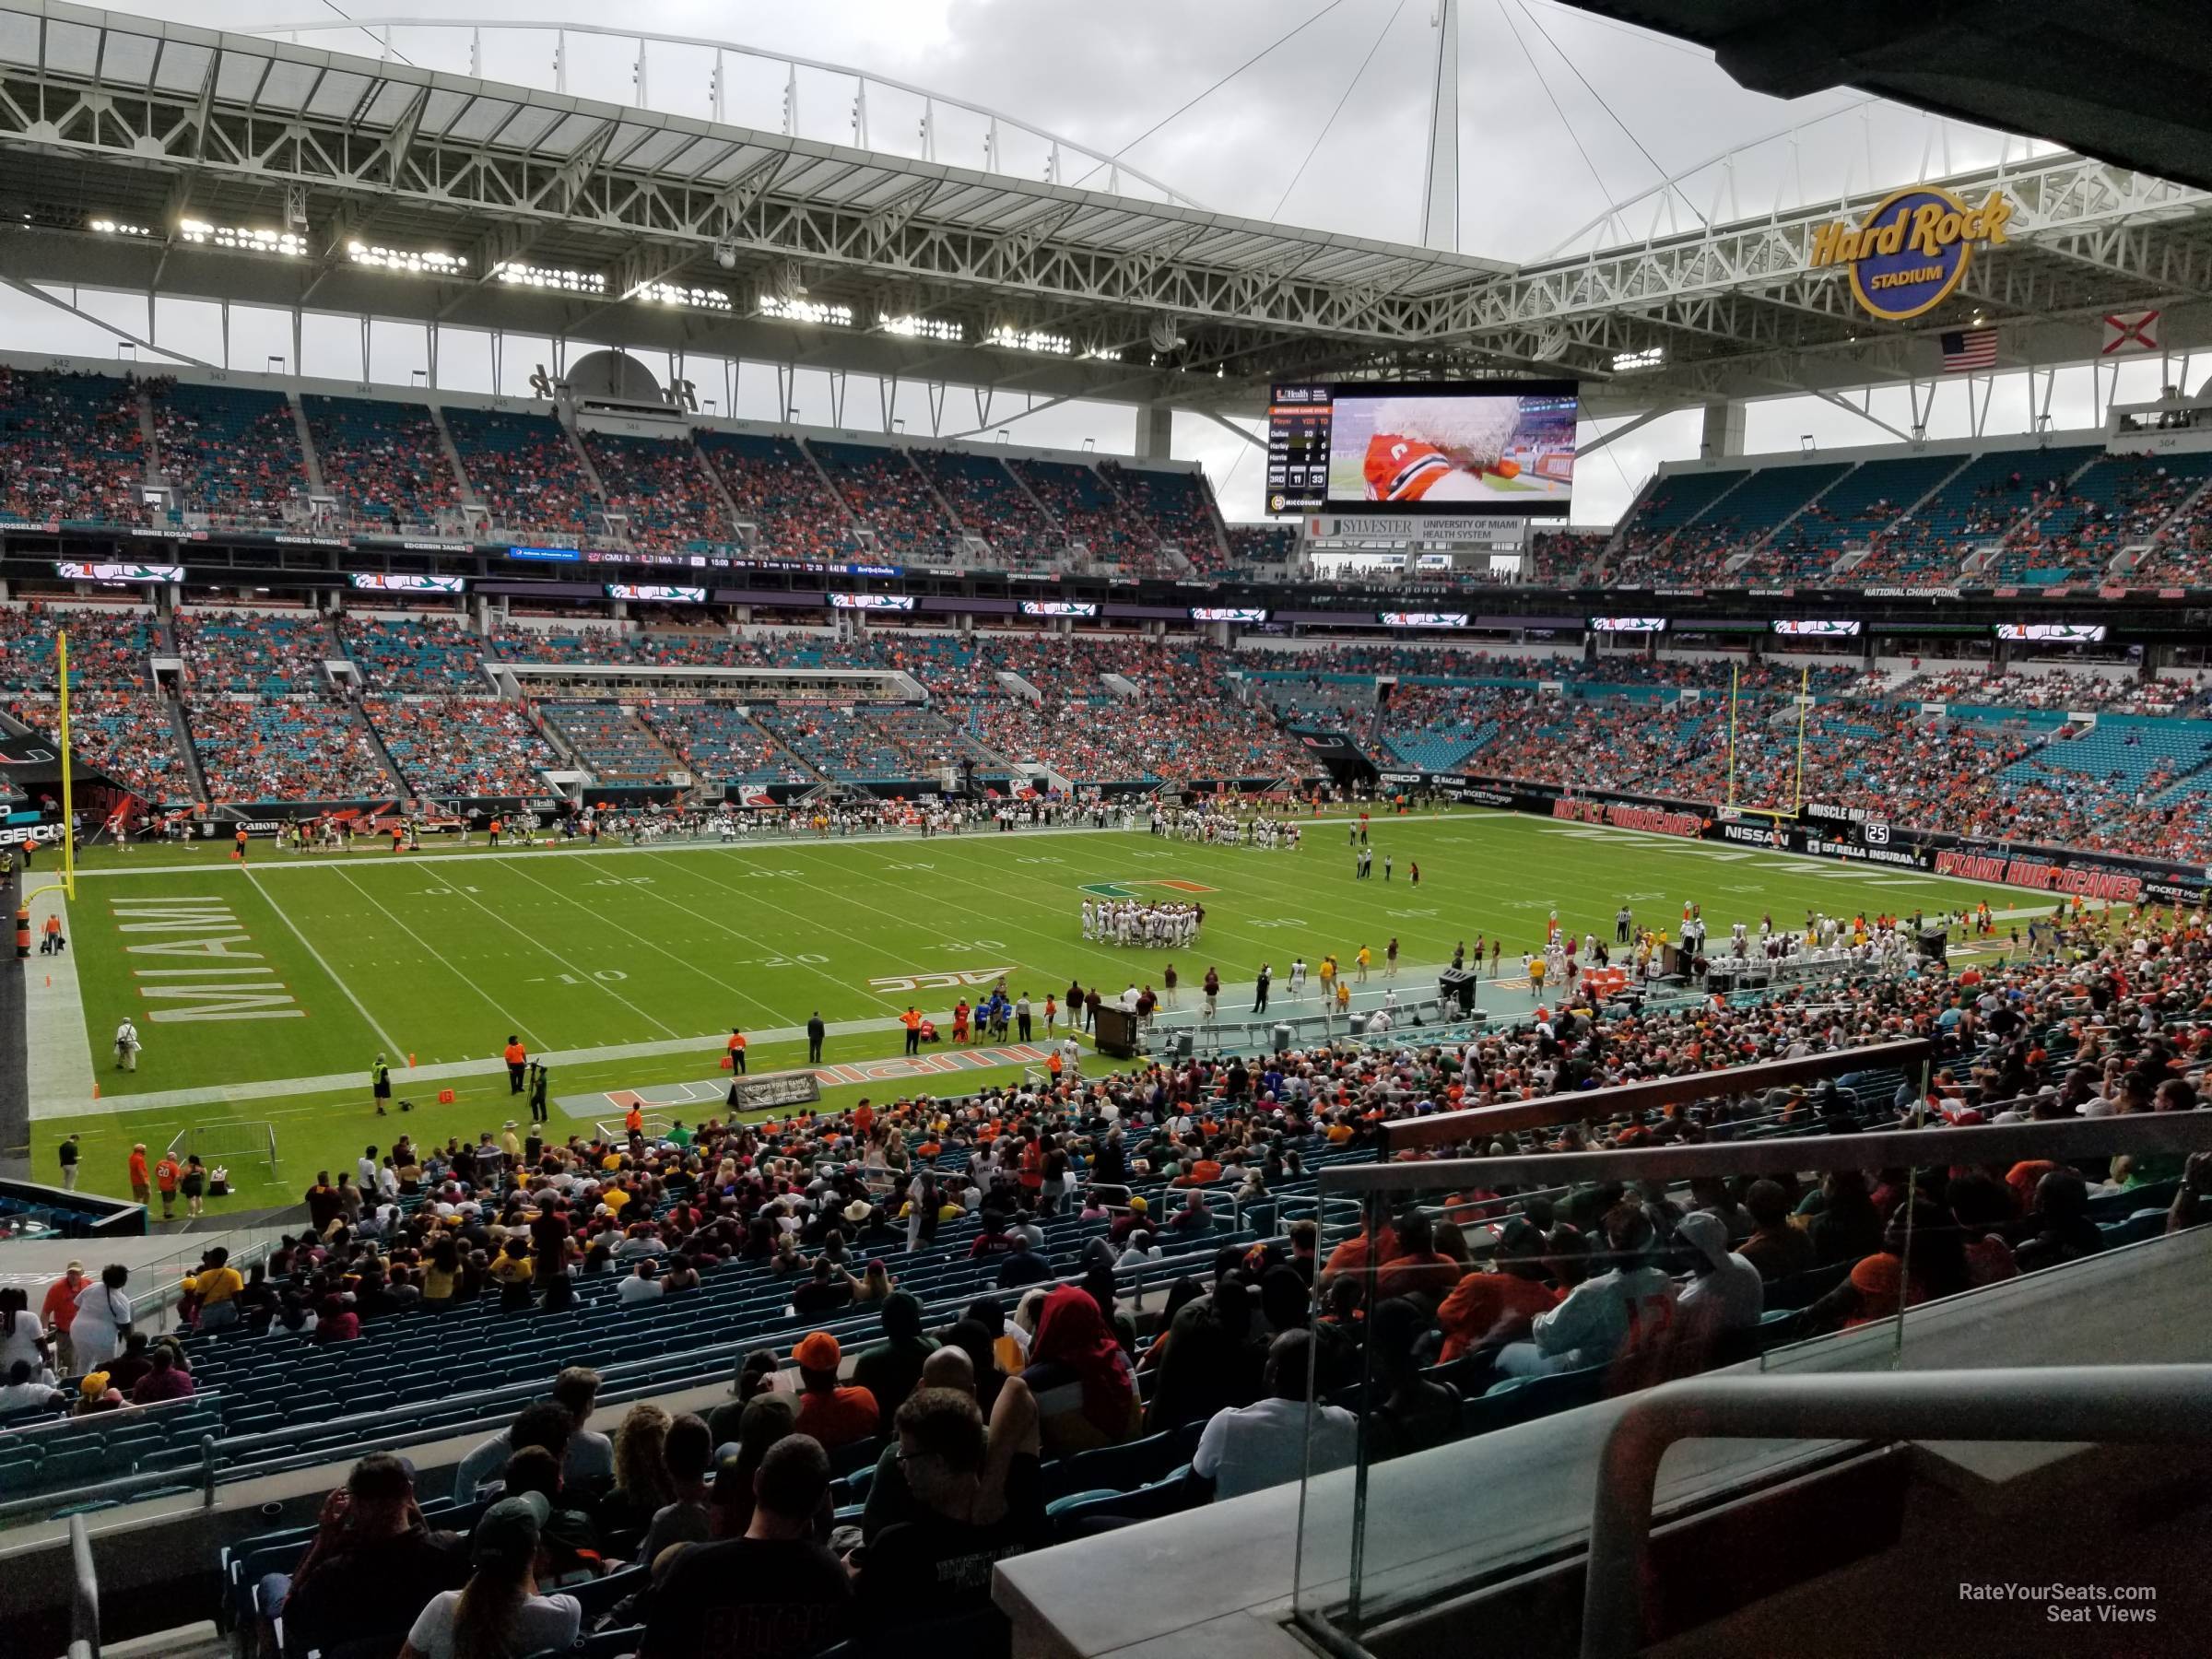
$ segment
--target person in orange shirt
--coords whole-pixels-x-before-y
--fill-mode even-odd
[[[643,1124],[643,1116],[641,1104],[634,1098],[625,1116],[625,1133],[633,1136],[641,1134]]]
[[[128,1159],[128,1177],[135,1201],[143,1206],[151,1199],[151,1183],[146,1146],[141,1142],[135,1146]]]
[[[43,922],[41,954],[49,956],[61,954],[65,947],[58,912],[49,913]]]
[[[815,1331],[801,1339],[792,1352],[799,1368],[802,1384],[794,1430],[811,1436],[828,1451],[870,1438],[879,1431],[879,1412],[875,1394],[867,1388],[838,1385],[842,1352],[835,1337],[824,1331]]]
[[[524,1093],[524,1076],[527,1059],[527,1052],[518,1036],[511,1033],[504,1047],[503,1057],[509,1072],[512,1096]]]
[[[900,1018],[905,1031],[905,1053],[911,1055],[918,1054],[920,1042],[920,1032],[922,1018],[917,1008],[911,1006]]]
[[[970,1006],[963,997],[956,1005],[952,1011],[953,1039],[956,1043],[964,1043],[968,1041],[971,1015]]]
[[[854,1125],[859,1137],[865,1142],[872,1133],[876,1121],[876,1113],[868,1099],[864,1097],[858,1102],[854,1110]]]
[[[234,857],[240,862],[244,863],[247,857],[248,837],[246,829],[241,825],[236,831],[234,839]]]
[[[166,1153],[155,1167],[154,1179],[160,1194],[164,1220],[173,1219],[173,1206],[183,1167],[170,1154]]]
[[[80,1262],[72,1260],[67,1264],[64,1275],[48,1287],[42,1302],[41,1317],[55,1347],[54,1365],[57,1374],[66,1376],[75,1373],[74,1355],[68,1328],[76,1314],[76,1298],[88,1281]]]
[[[739,1028],[733,1028],[727,1043],[731,1069],[734,1076],[747,1075],[747,1041]]]

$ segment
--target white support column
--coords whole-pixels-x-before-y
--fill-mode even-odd
[[[1141,459],[1168,459],[1171,452],[1172,409],[1166,405],[1142,405],[1136,409],[1135,456]]]
[[[1421,240],[1424,246],[1445,253],[1459,252],[1459,193],[1458,0],[1438,0],[1432,21],[1439,34],[1432,85],[1428,157],[1424,183]]]
[[[1741,456],[1745,451],[1746,406],[1741,401],[1731,401],[1705,405],[1700,453],[1707,459]]]

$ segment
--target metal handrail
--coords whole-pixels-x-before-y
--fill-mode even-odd
[[[72,1563],[71,1640],[68,1649],[69,1659],[100,1659],[100,1642],[98,1583],[87,1524],[82,1514],[70,1518],[69,1537]]]
[[[1963,1371],[1852,1372],[1705,1377],[1669,1382],[1630,1397],[1605,1440],[1596,1477],[1583,1597],[1582,1659],[1629,1659],[1645,1645],[1644,1586],[1656,1479],[1665,1452],[1679,1440],[1700,1438],[1893,1441],[1900,1439],[2145,1444],[2212,1441],[2212,1365],[2176,1364],[1997,1369]]]
[[[413,1418],[420,1407],[406,1405],[312,1424],[317,1435],[359,1425],[360,1431],[342,1443],[237,1468],[240,1454],[290,1445],[300,1437],[298,1425],[239,1437],[202,1436],[198,1480],[203,1508],[212,1508],[222,1478],[252,1478],[327,1464],[343,1457],[503,1428],[519,1404],[543,1397],[547,1378],[470,1391],[483,1408],[465,1419],[426,1430]],[[602,1371],[601,1403],[615,1404],[728,1380],[733,1343],[725,1337],[680,1353],[610,1366]],[[174,1488],[195,1477],[188,1469],[144,1472],[0,1501],[0,1520],[51,1513],[55,1508],[112,1499],[127,1500],[151,1489]],[[1114,1271],[1117,1292],[1130,1298],[1139,1312],[1147,1290],[1203,1270],[1222,1240],[1233,1235],[1211,1231],[1161,1260]],[[973,1292],[925,1304],[924,1318],[958,1318]],[[1081,1274],[1060,1274],[1027,1289],[1081,1283]],[[835,1319],[826,1323],[833,1329],[852,1322]],[[672,1375],[661,1370],[674,1364],[684,1367]]]

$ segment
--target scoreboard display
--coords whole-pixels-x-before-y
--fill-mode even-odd
[[[1437,383],[1288,383],[1273,387],[1269,413],[1266,510],[1281,515],[1323,512],[1412,516],[1474,512],[1563,519],[1570,512],[1580,394],[1571,382],[1487,381]]]

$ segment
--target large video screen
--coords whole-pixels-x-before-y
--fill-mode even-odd
[[[1277,385],[1271,400],[1266,506],[1275,514],[1325,511],[1364,514],[1485,513],[1564,519],[1571,508],[1579,396],[1573,382],[1493,382]]]

